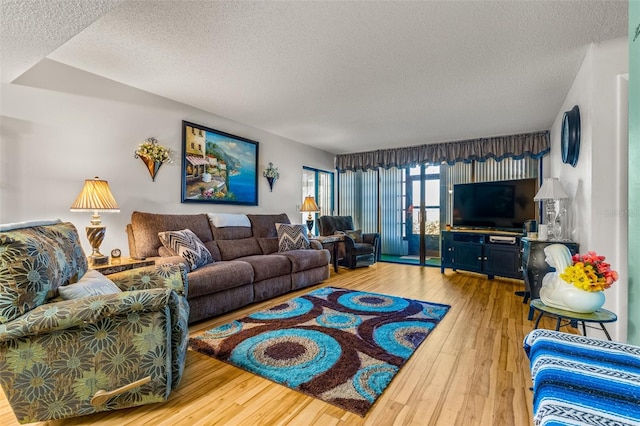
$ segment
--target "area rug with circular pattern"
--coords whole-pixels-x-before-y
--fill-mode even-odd
[[[190,348],[359,415],[364,416],[401,368],[449,310],[450,306],[387,295],[329,287],[314,291],[246,317],[212,329],[190,339]]]

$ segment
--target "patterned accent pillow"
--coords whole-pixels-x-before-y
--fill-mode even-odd
[[[173,231],[159,232],[158,236],[163,246],[175,252],[186,260],[189,265],[191,270],[194,270],[205,265],[214,262],[210,252],[198,237],[190,229],[185,229],[178,231]]]
[[[362,231],[363,230],[360,229],[356,230],[348,230],[344,231],[345,235],[346,235],[353,239],[355,243],[362,243],[363,241]]]
[[[298,224],[293,224],[275,223],[278,237],[278,251],[281,252],[300,249],[310,249],[310,244],[306,234],[308,228],[306,225]]]
[[[91,296],[110,294],[115,294],[122,291],[109,279],[99,272],[94,270],[88,270],[77,283],[59,287],[58,290],[61,297],[66,300],[76,299]]]

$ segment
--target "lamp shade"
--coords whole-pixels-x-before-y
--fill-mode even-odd
[[[320,210],[315,201],[314,197],[310,196],[306,196],[304,201],[300,209],[301,212],[316,212],[320,211]]]
[[[562,187],[560,183],[558,178],[545,178],[542,185],[534,197],[534,201],[551,200],[567,199],[569,197]]]
[[[116,212],[120,211],[118,206],[111,192],[107,181],[95,177],[94,179],[86,179],[82,190],[75,201],[70,208],[70,211],[75,212],[91,211]]]

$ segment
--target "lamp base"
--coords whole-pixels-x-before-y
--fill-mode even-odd
[[[92,252],[89,257],[93,265],[103,265],[108,263],[109,257],[100,253],[99,249],[102,242],[104,238],[106,230],[106,226],[96,225],[88,226],[86,228],[87,237],[89,241],[92,248]]]
[[[90,255],[89,258],[92,265],[105,265],[109,263],[109,257],[104,255]]]
[[[306,221],[308,229],[308,237],[313,237],[312,231],[314,224],[314,220],[312,219]]]

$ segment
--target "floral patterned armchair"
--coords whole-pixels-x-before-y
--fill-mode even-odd
[[[188,315],[186,271],[179,265],[151,266],[113,274],[108,277],[122,292],[64,300],[58,296],[58,287],[66,285],[72,287],[88,270],[87,260],[79,242],[77,230],[72,224],[59,222],[52,224],[28,226],[6,231],[0,228],[0,383],[19,423],[25,423],[70,417],[164,401],[182,378],[188,335]]]

